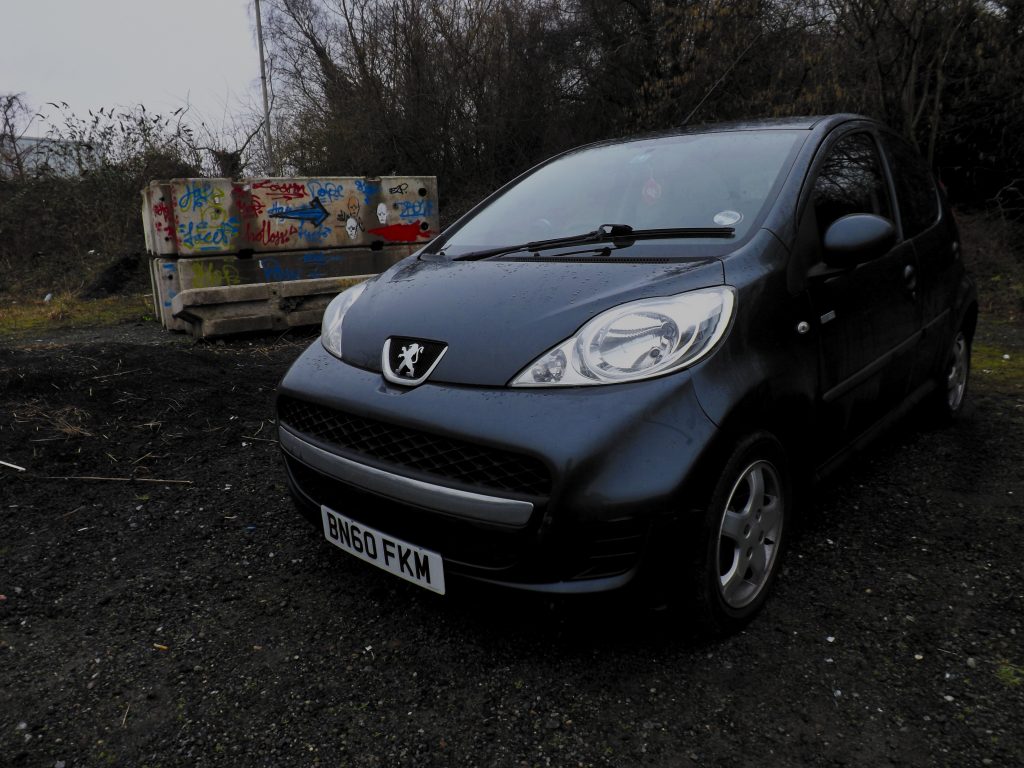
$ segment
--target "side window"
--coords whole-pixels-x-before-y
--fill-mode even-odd
[[[868,133],[855,133],[844,137],[833,147],[821,168],[813,191],[813,202],[819,233],[823,235],[828,226],[843,216],[854,213],[871,213],[892,219],[892,210],[879,156],[874,140]]]
[[[893,176],[897,199],[902,219],[905,238],[912,238],[934,224],[939,215],[938,197],[933,176],[924,162],[910,146],[899,138],[886,135],[883,139]]]

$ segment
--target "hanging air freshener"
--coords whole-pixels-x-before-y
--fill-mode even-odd
[[[660,199],[662,192],[662,187],[652,176],[647,180],[642,189],[642,199],[649,205],[653,205]]]

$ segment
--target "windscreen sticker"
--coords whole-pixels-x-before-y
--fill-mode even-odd
[[[644,202],[649,205],[655,204],[660,198],[662,194],[662,186],[651,176],[643,187],[641,196]]]
[[[739,212],[732,210],[723,210],[713,216],[713,221],[716,225],[723,226],[731,226],[737,224],[743,219],[743,215]]]

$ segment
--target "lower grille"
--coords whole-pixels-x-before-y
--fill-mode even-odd
[[[306,514],[319,527],[319,505],[326,505],[361,522],[413,543],[439,552],[448,564],[471,574],[500,580],[529,582],[574,581],[616,576],[631,570],[639,563],[648,534],[649,524],[642,520],[572,525],[558,530],[543,540],[533,528],[517,530],[478,524],[422,510],[364,492],[317,471],[286,455],[286,462],[291,480],[301,496],[307,499]]]
[[[453,439],[366,418],[289,397],[279,397],[278,414],[280,422],[299,432],[349,452],[369,457],[378,461],[467,485],[538,497],[550,495],[551,479],[549,470],[540,460],[533,457]]]
[[[621,574],[631,569],[639,563],[647,537],[649,525],[646,521],[638,519],[627,520],[579,526],[573,529],[576,570],[570,578],[574,580],[591,579]]]
[[[471,567],[488,570],[502,570],[517,564],[532,541],[532,534],[528,531],[488,527],[407,506],[401,503],[367,493],[340,482],[286,455],[286,463],[292,479],[299,491],[317,506],[326,505],[361,522],[418,545],[441,552],[446,561],[453,560]]]

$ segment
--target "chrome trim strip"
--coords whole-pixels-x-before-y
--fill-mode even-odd
[[[285,426],[279,425],[279,443],[285,451],[296,459],[336,479],[373,493],[404,503],[464,519],[521,528],[527,524],[534,508],[531,502],[469,492],[433,484],[391,473],[338,456],[310,443]]]

